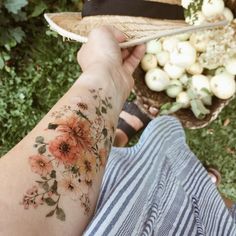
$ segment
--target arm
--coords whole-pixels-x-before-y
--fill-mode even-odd
[[[95,208],[107,158],[113,141],[114,133],[121,108],[133,85],[132,74],[144,52],[144,46],[136,47],[132,52],[128,50],[120,51],[117,42],[122,42],[126,38],[119,32],[110,28],[102,28],[93,31],[89,37],[89,42],[83,46],[78,55],[78,60],[84,72],[81,76],[69,90],[29,134],[7,154],[0,159],[0,211],[2,215],[0,222],[0,235],[75,235],[81,234],[91,219]]]

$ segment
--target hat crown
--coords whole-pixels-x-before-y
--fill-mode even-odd
[[[145,0],[143,1],[155,2],[164,3],[176,5],[181,5],[181,0]],[[86,0],[82,2],[92,1],[94,0]],[[103,2],[107,0],[100,0],[101,2],[104,1]],[[128,0],[124,0],[126,1]]]
[[[181,0],[143,0],[145,1],[149,1],[163,3],[172,4],[177,5],[181,5]]]
[[[116,15],[140,17],[144,17],[161,19],[184,20],[184,12],[182,7],[175,3],[181,2],[178,0],[127,0],[87,0],[84,4],[82,12],[83,17],[91,16],[106,15]]]

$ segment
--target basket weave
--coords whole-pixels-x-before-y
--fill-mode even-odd
[[[140,109],[145,113],[150,116],[149,109],[151,107],[155,107],[159,111],[161,106],[166,103],[175,101],[169,97],[163,92],[159,92],[161,93],[151,91],[146,85],[144,79],[145,73],[139,65],[134,74],[135,82],[135,86],[133,91],[136,95],[137,99],[137,103]],[[204,119],[200,120],[196,118],[190,109],[183,109],[173,114],[176,117],[180,120],[184,127],[191,129],[197,129],[205,127],[217,118],[222,109],[229,104],[229,102],[235,98],[235,96],[227,100],[222,100],[215,97],[214,96],[212,104],[209,108],[210,112]],[[226,0],[225,2],[227,7],[229,7],[233,12],[236,17],[236,0]],[[174,1],[178,4],[182,1]]]

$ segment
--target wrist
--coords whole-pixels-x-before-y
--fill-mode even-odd
[[[124,103],[130,92],[131,87],[126,81],[126,76],[124,71],[122,67],[118,65],[114,65],[110,63],[94,63],[94,64],[86,68],[86,69],[80,77],[75,84],[75,87],[87,85],[85,86],[91,89],[97,89],[102,88],[104,93],[108,96],[112,97],[115,115],[119,115],[122,109]]]

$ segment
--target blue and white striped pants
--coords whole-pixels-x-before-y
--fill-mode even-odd
[[[229,211],[226,207],[215,186],[210,179],[205,169],[186,144],[184,132],[180,124],[175,118],[169,117],[162,117],[154,120],[150,123],[143,133],[138,144],[131,148],[113,148],[110,154],[103,181],[95,215],[84,234],[92,236],[107,235],[111,236],[116,235],[126,236],[135,235],[176,235],[187,236],[192,235],[223,236],[227,235],[232,236],[236,236],[236,220]]]

